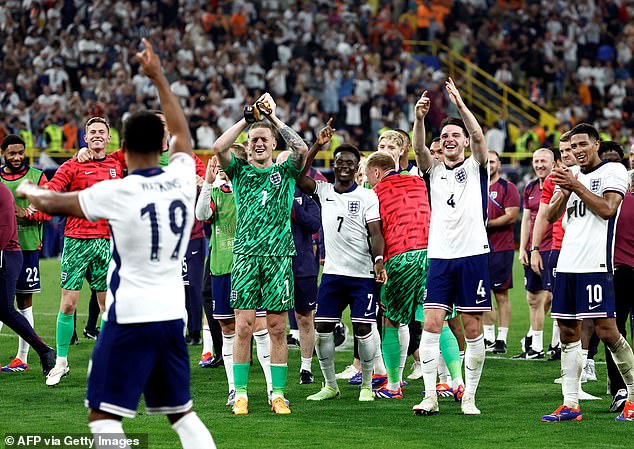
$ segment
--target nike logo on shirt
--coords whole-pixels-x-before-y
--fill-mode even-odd
[[[86,171],[85,174],[86,175],[94,174],[96,172],[92,171]]]

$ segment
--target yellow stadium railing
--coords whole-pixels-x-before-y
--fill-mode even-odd
[[[318,153],[315,160],[322,163],[314,164],[322,168],[331,169],[334,158],[333,151],[325,150]],[[532,157],[532,153],[514,153],[501,153],[499,157],[509,160],[513,164],[524,159]],[[46,154],[51,157],[61,159],[69,159],[75,155],[76,150],[70,150],[54,151],[46,150]],[[36,148],[27,149],[27,156],[32,166],[43,150]],[[198,149],[194,151],[206,165],[209,158],[213,157],[213,151]],[[413,151],[410,151],[408,160],[415,161],[415,155]],[[366,157],[370,155],[374,150],[360,151]],[[274,157],[278,157],[279,151],[274,151]]]
[[[491,75],[467,59],[440,42],[432,41],[405,41],[404,43],[412,47],[414,53],[438,57],[443,69],[452,77],[461,80],[461,90],[465,98],[469,103],[472,110],[481,122],[490,126],[500,119],[504,120],[512,127],[511,132],[515,133],[522,126],[534,127],[539,126],[554,129],[558,122],[555,116],[532,102],[523,94],[498,81]]]

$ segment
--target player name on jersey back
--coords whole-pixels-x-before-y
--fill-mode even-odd
[[[480,165],[473,157],[469,157],[462,163],[452,168],[448,168],[444,163],[435,162],[429,170],[430,175],[431,205],[432,212],[430,226],[428,258],[449,259],[489,253],[489,247],[485,224],[487,218],[488,196],[488,173],[487,168]]]
[[[321,181],[316,181],[316,193],[319,197],[322,209],[322,225],[324,234],[325,254],[325,261],[323,273],[354,277],[367,278],[373,278],[373,263],[370,251],[367,224],[371,222],[380,220],[378,199],[376,193],[372,190],[360,187],[355,184],[348,191],[341,193],[336,192],[333,184]]]
[[[564,215],[567,223],[557,267],[557,272],[582,273],[612,272],[613,266],[615,227],[619,213],[607,220],[602,218],[587,207],[577,194],[573,192],[568,199]],[[578,166],[569,168],[576,177],[590,192],[601,197],[610,191],[624,196],[627,190],[628,182],[627,170],[622,164],[605,161],[584,174]],[[556,187],[555,194],[560,190]]]
[[[109,267],[105,320],[123,324],[173,320],[185,318],[185,298],[181,274],[182,260],[187,249],[194,216],[194,205],[196,193],[194,162],[190,156],[182,153],[174,153],[167,167],[134,171],[124,179],[101,182],[80,193],[79,198],[82,209],[88,220],[106,219],[111,229],[113,259]]]

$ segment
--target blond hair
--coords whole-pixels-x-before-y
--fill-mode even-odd
[[[405,140],[404,136],[400,132],[393,130],[388,130],[383,133],[379,136],[378,143],[385,139],[393,141],[398,147],[403,148],[409,147],[408,144]]]

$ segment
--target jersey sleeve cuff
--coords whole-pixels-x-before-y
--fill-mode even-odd
[[[619,194],[622,198],[625,196],[625,191],[615,188],[608,188],[603,191],[604,196],[607,193],[615,193]]]

